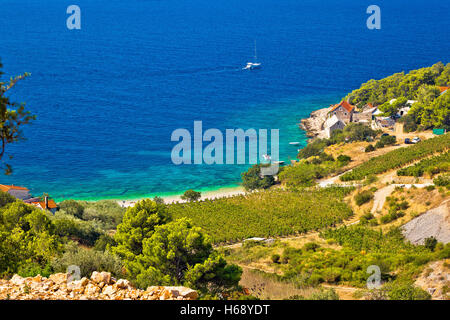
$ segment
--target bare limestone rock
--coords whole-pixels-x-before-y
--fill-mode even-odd
[[[94,272],[90,279],[86,278],[74,281],[68,281],[68,274],[62,273],[51,275],[48,279],[39,275],[35,277],[23,278],[15,274],[10,280],[0,280],[0,299],[27,300],[65,300],[69,299],[80,300],[169,300],[192,300],[198,298],[198,293],[190,288],[180,287],[173,287],[153,286],[143,290],[134,288],[128,280],[122,279],[115,280],[111,278],[111,274],[106,272]]]
[[[98,272],[94,271],[91,276],[91,280],[97,283],[101,283],[110,284],[111,280],[111,273],[105,272]]]

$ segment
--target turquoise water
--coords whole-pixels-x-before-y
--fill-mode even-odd
[[[24,102],[37,116],[37,120],[23,131],[27,140],[11,146],[8,151],[12,155],[13,175],[1,178],[0,182],[28,186],[36,196],[45,191],[58,200],[67,198],[84,199],[118,198],[125,199],[180,193],[189,188],[204,190],[237,185],[246,166],[230,165],[202,165],[176,166],[171,162],[170,153],[175,143],[170,141],[171,132],[178,128],[192,129],[194,120],[202,120],[204,128],[280,129],[280,156],[283,161],[295,158],[297,148],[289,145],[289,141],[301,141],[304,146],[307,138],[296,124],[312,111],[337,102],[348,92],[367,80],[430,65],[438,61],[449,62],[450,42],[448,31],[449,2],[439,1],[377,1],[382,10],[382,29],[375,31],[366,29],[368,1],[271,0],[225,1],[206,1],[78,0],[82,15],[82,30],[72,31],[66,28],[66,8],[73,2],[54,0],[3,0],[0,12],[0,54],[7,76],[30,71],[33,76],[14,87],[13,98]],[[253,40],[257,40],[259,61],[263,63],[263,69],[252,72],[241,71],[241,67],[253,57]]]

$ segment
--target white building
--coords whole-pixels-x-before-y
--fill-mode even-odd
[[[325,133],[327,138],[330,138],[333,131],[337,130],[338,129],[344,129],[345,125],[346,125],[343,121],[339,119],[337,115],[333,115],[331,118],[327,119],[327,120],[324,125],[324,127]]]
[[[31,200],[33,201],[25,202],[36,207],[44,211],[47,210],[54,214],[56,213],[57,209],[57,205],[54,200],[50,199],[46,196],[43,201],[39,198]]]

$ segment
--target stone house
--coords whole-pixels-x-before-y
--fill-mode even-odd
[[[325,134],[327,138],[330,138],[332,134],[332,132],[338,129],[344,129],[345,125],[346,125],[337,115],[333,115],[331,118],[327,119],[327,120],[324,125]]]
[[[332,107],[331,111],[329,113],[329,117],[331,118],[335,115],[343,122],[346,124],[350,123],[352,121],[352,117],[354,113],[355,107],[346,101],[344,99],[342,102]]]
[[[14,197],[21,200],[25,200],[31,198],[31,196],[28,188],[11,185],[4,185],[0,184],[0,190],[4,192],[9,194]]]

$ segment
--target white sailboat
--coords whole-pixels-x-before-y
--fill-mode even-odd
[[[255,51],[254,62],[248,62],[246,66],[242,69],[245,70],[249,70],[260,69],[261,67],[261,63],[258,63],[257,60],[257,54],[256,43],[256,39],[255,41]]]

